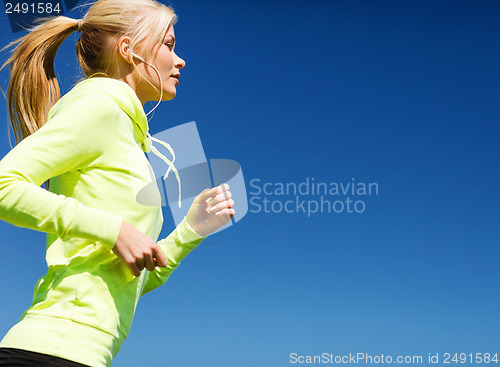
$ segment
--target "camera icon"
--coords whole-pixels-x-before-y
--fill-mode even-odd
[[[245,183],[240,163],[230,159],[207,159],[205,155],[201,140],[195,122],[193,121],[163,131],[152,136],[169,143],[175,153],[176,158],[174,164],[178,171],[182,183],[181,202],[181,207],[178,206],[179,194],[179,187],[175,176],[172,172],[164,181],[163,176],[168,167],[164,161],[151,152],[146,153],[156,180],[152,185],[157,186],[161,199],[161,205],[169,207],[176,226],[182,221],[196,196],[204,189],[216,186],[225,183],[229,184],[233,199],[235,203],[236,212],[231,221],[214,233],[221,231],[236,223],[244,217],[248,211],[248,203]],[[148,192],[151,188],[145,187],[137,193],[137,201],[144,205],[155,205],[155,200],[151,201]]]

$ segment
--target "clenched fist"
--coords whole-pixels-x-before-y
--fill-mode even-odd
[[[204,237],[214,232],[229,222],[235,213],[234,207],[234,201],[231,199],[232,195],[229,189],[229,185],[225,183],[211,189],[205,189],[195,198],[186,216],[187,221],[198,234]]]

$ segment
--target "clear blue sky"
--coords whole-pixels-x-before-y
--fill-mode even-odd
[[[249,184],[254,178],[263,183],[300,183],[313,178],[318,183],[378,183],[378,195],[349,197],[366,203],[363,213],[261,213],[250,212],[234,226],[206,240],[172,276],[165,286],[141,299],[131,333],[113,366],[240,367],[290,367],[290,352],[300,355],[362,353],[393,355],[440,353],[500,353],[500,241],[499,210],[500,72],[500,3],[496,1],[277,1],[211,1],[187,0],[171,2],[179,16],[176,51],[187,61],[175,101],[161,104],[150,124],[152,133],[195,119],[208,158],[232,158],[241,164],[250,198],[258,196]],[[0,333],[4,335],[29,305],[36,280],[44,274],[44,235],[0,222],[3,282],[0,287]],[[76,34],[65,42],[55,63],[65,92],[78,77],[74,50]],[[0,156],[8,152],[5,105],[1,105]],[[2,10],[1,45],[14,39]],[[274,194],[265,197],[274,203],[298,198]],[[173,221],[165,211],[164,237],[173,229]],[[319,195],[300,195],[299,200],[320,201]],[[0,86],[7,86],[8,73],[0,73]],[[347,194],[323,198],[346,201]],[[69,15],[80,17],[77,10]]]

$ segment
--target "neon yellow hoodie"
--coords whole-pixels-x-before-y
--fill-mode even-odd
[[[139,297],[163,284],[182,259],[204,239],[192,229],[185,218],[167,238],[158,242],[168,259],[168,266],[151,272],[144,270],[136,279],[111,250],[117,240],[122,220],[131,224],[154,240],[158,238],[163,222],[158,189],[154,185],[150,195],[157,200],[159,206],[145,206],[137,203],[136,194],[155,178],[145,154],[148,126],[142,105],[132,89],[124,82],[108,78],[90,78],[79,83],[50,110],[47,123],[35,133],[26,138],[0,161],[0,218],[15,225],[47,232],[47,274],[41,278],[36,286],[32,305],[0,343],[0,347],[18,348],[60,357],[95,367],[109,366],[129,331]],[[50,178],[50,192],[39,187]]]

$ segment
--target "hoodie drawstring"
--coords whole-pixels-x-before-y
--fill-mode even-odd
[[[180,177],[176,168],[173,164],[175,160],[175,154],[173,150],[169,144],[161,140],[157,139],[152,136],[147,131],[146,136],[147,144],[145,144],[147,148],[150,148],[153,153],[162,160],[169,166],[163,178],[165,181],[168,176],[171,169],[174,173],[178,182],[179,192],[178,205],[181,209],[181,182]],[[153,146],[152,141],[154,141],[162,145],[167,148],[173,157],[171,161],[158,151],[156,147]]]

